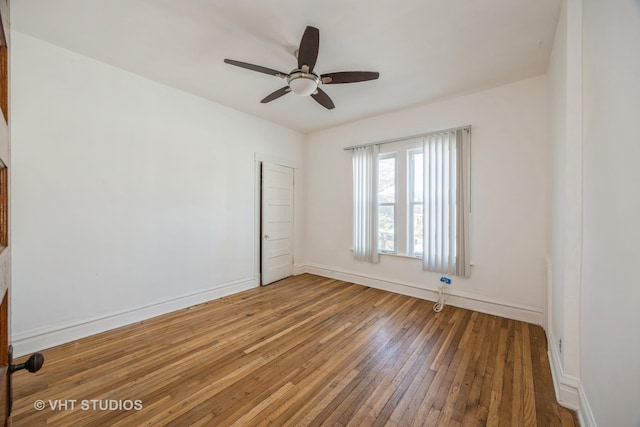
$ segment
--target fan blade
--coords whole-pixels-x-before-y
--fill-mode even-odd
[[[307,26],[301,40],[298,52],[298,68],[301,69],[305,65],[309,67],[309,72],[311,72],[315,66],[319,49],[319,30],[316,28],[311,26]]]
[[[336,107],[335,106],[333,102],[330,98],[322,89],[318,88],[316,93],[312,94],[312,98],[316,100],[317,102],[323,106],[328,109],[332,109]]]
[[[323,74],[321,77],[323,84],[333,84],[350,83],[374,80],[379,78],[379,72],[361,71],[348,71],[346,72],[339,72]]]
[[[276,70],[256,65],[239,61],[228,59],[224,59],[225,63],[243,68],[250,70],[259,72],[271,75],[278,77],[285,78],[288,74]]]
[[[267,96],[263,99],[262,98],[261,103],[267,103],[272,101],[290,92],[291,90],[292,89],[288,86],[282,87],[284,88],[279,89]]]

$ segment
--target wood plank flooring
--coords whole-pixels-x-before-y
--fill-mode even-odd
[[[46,361],[41,371],[33,375],[22,371],[13,374],[14,392],[13,426],[55,425],[60,426],[280,426],[577,426],[575,414],[555,403],[544,331],[538,326],[448,306],[440,313],[434,313],[430,302],[331,279],[306,274],[70,343],[43,351]],[[44,402],[44,410],[35,410],[38,399]]]

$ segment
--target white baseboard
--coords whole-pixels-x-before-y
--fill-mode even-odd
[[[322,276],[354,283],[427,300],[432,301],[437,301],[437,289],[428,287],[423,284],[404,282],[344,270],[328,266],[313,264],[297,266],[300,273],[305,272]],[[540,325],[543,320],[543,313],[541,307],[518,305],[468,293],[456,291],[451,291],[447,304],[454,306]]]
[[[580,412],[581,402],[580,391],[581,385],[579,379],[564,373],[563,367],[559,351],[555,344],[557,341],[553,334],[547,331],[548,353],[552,377],[556,394],[556,398],[559,404],[575,411]]]
[[[257,287],[254,277],[249,277],[217,285],[209,289],[118,313],[86,320],[81,322],[59,325],[31,330],[12,335],[12,342],[14,349],[14,358],[36,351],[40,351],[44,349],[83,338],[95,334],[120,327],[171,312]]]
[[[580,410],[577,411],[579,419],[580,426],[585,427],[597,427],[597,424],[589,403],[581,383],[579,388],[580,406]]]
[[[294,264],[293,274],[295,275],[299,275],[307,272],[306,269],[306,265],[298,264]]]

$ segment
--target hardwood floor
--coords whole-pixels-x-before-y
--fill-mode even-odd
[[[575,414],[555,403],[544,331],[538,326],[448,306],[440,313],[434,313],[430,302],[312,275],[301,275],[261,288],[238,294],[43,351],[47,362],[38,374],[14,373],[13,426],[57,425],[62,426],[224,426],[229,425],[352,426],[570,426],[577,425]],[[37,400],[44,401],[44,409],[36,411]]]

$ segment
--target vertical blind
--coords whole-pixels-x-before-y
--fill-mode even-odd
[[[469,177],[468,173],[469,159],[468,153],[469,131],[464,128],[426,135],[423,140],[424,182],[424,199],[425,203],[424,222],[424,237],[423,270],[465,277],[470,276],[468,237],[469,213]]]
[[[378,240],[377,236],[378,230],[377,199],[377,181],[378,157],[379,149],[376,145],[353,148],[352,160],[353,166],[353,213],[354,217],[353,236],[353,251],[355,259],[377,263],[379,259],[378,250]]]
[[[359,146],[349,147],[344,150],[352,150],[353,176],[353,250],[355,259],[370,262],[378,262],[378,214],[377,193],[379,145],[385,143],[420,138],[422,142],[423,154],[423,197],[424,203],[423,234],[424,250],[422,256],[423,270],[444,274],[470,277],[469,224],[470,196],[470,126],[459,128]]]
[[[456,275],[462,277],[470,277],[471,269],[471,264],[469,234],[471,205],[470,198],[470,189],[471,181],[470,172],[471,168],[470,163],[470,129],[457,129],[456,134],[457,160],[457,182],[456,195],[458,208],[456,212],[456,236],[457,247],[456,256],[457,260],[456,265]]]

